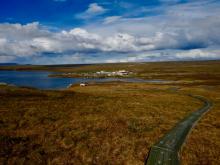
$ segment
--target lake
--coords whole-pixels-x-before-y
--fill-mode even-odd
[[[82,82],[109,82],[114,81],[133,82],[152,82],[156,83],[160,82],[164,82],[166,81],[158,80],[146,80],[134,78],[62,78],[48,77],[48,75],[53,74],[54,74],[54,72],[42,71],[0,71],[0,83],[3,82],[8,84],[12,84],[18,86],[24,86],[37,88],[42,89],[62,89],[67,88],[70,84],[74,84]]]

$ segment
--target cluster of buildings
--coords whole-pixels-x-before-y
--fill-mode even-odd
[[[106,76],[125,76],[131,74],[131,72],[124,70],[118,70],[120,71],[116,71],[110,72],[102,71],[96,72],[97,75]]]
[[[83,74],[85,75],[83,76],[87,75],[86,76],[101,77],[107,77],[122,76],[126,76],[130,74],[131,74],[133,73],[125,70],[120,70],[118,71],[109,72],[105,71],[99,71],[95,73],[90,74],[86,73],[88,74]],[[80,85],[82,87],[88,86],[88,83],[81,82]]]
[[[63,73],[59,75],[53,75],[51,76],[66,77],[86,77],[90,78],[93,77],[91,78],[107,77],[112,77],[123,76],[127,76],[133,73],[125,70],[118,70],[120,71],[115,71],[111,72],[107,71],[99,71],[92,73]]]

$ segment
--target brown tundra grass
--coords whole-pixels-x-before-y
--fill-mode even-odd
[[[194,110],[201,106],[201,103],[186,96],[174,93],[167,88],[160,89],[156,86],[152,86],[143,84],[131,84],[111,83],[113,84],[92,85],[85,88],[74,87],[69,91],[42,91],[30,89],[10,87],[0,87],[0,144],[1,162],[8,164],[73,164],[75,165],[80,164],[143,164],[143,163],[152,144],[172,127],[182,118]]]
[[[117,64],[74,66],[34,66],[0,67],[0,69],[37,70],[47,70],[67,72],[91,72],[103,70],[112,71],[123,69],[135,72],[137,77],[148,79],[158,79],[177,80],[177,82],[171,82],[166,84],[122,83],[117,82],[101,84],[91,84],[85,88],[81,88],[76,85],[65,91],[44,91],[33,89],[4,86],[0,86],[0,164],[46,164],[101,165],[105,164],[114,165],[143,165],[144,161],[151,146],[180,120],[191,112],[197,110],[202,104],[198,101],[182,94],[187,93],[202,95],[213,102],[213,107],[197,124],[189,136],[180,154],[183,165],[218,165],[220,161],[220,68],[220,61],[205,61],[203,62],[178,62]]]

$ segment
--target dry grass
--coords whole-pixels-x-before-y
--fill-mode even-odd
[[[8,164],[22,163],[31,164],[88,164],[133,164],[143,164],[146,155],[154,142],[171,128],[183,117],[199,107],[201,103],[188,97],[174,93],[171,88],[166,86],[162,87],[143,84],[136,84],[109,83],[98,85],[92,85],[85,88],[74,87],[69,91],[41,91],[22,88],[0,87],[0,112],[1,162]]]
[[[213,107],[210,112],[207,113],[200,121],[195,127],[190,135],[182,152],[182,164],[185,165],[218,165],[220,161],[220,86],[198,86],[191,88],[187,87],[183,88],[184,91],[189,92],[196,94],[202,95],[210,99],[213,103]]]
[[[128,70],[137,73],[137,77],[148,79],[160,79],[177,80],[179,81],[166,84],[153,85],[141,83],[137,84],[133,83],[114,83],[94,84],[84,88],[77,86],[73,86],[69,91],[43,91],[30,89],[0,86],[0,162],[7,164],[51,164],[72,164],[76,165],[81,164],[125,164],[138,165],[143,163],[149,150],[152,145],[181,119],[192,111],[196,110],[202,104],[193,98],[181,95],[181,93],[185,93],[198,94],[204,96],[213,101],[214,105],[211,111],[206,114],[198,123],[189,136],[181,153],[182,164],[209,165],[218,165],[220,161],[220,71],[219,69],[220,61],[206,61],[202,62],[175,62],[153,63],[137,63],[75,66],[34,66],[0,67],[0,69],[37,70],[46,70],[68,72],[92,72],[100,70],[112,71],[122,69]],[[175,92],[180,88],[179,94]]]

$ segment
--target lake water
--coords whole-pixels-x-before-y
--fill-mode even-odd
[[[153,82],[157,83],[159,82],[163,82],[165,81],[157,80],[147,80],[132,78],[60,78],[48,77],[49,74],[53,74],[53,72],[41,71],[0,71],[0,82],[3,82],[8,84],[12,84],[18,86],[22,86],[33,87],[41,89],[63,89],[67,87],[71,84],[74,84],[82,82],[107,82],[114,81],[133,82]]]

